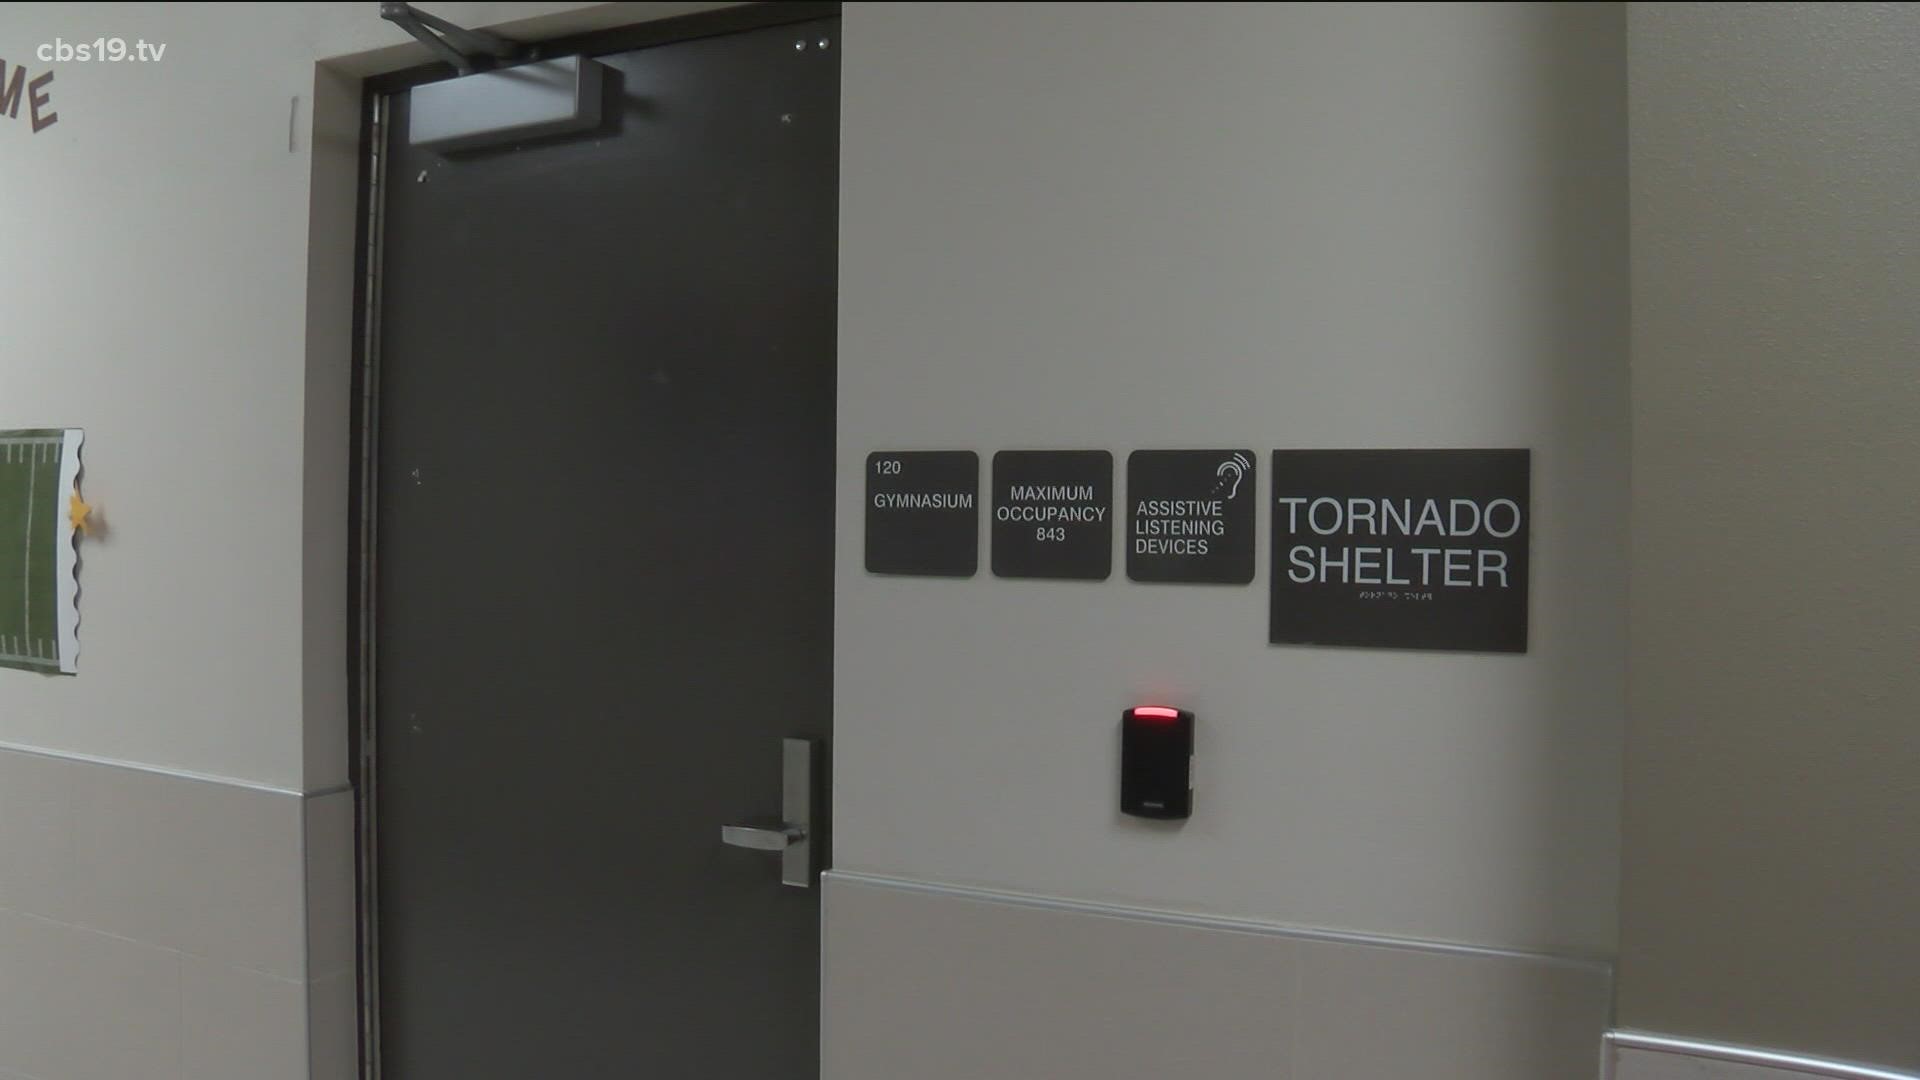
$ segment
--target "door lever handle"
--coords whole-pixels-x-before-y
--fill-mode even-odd
[[[784,823],[749,825],[745,824],[723,825],[721,831],[722,842],[730,846],[758,850],[779,852],[805,839],[807,835],[806,826]]]
[[[746,849],[779,853],[781,857],[781,880],[785,885],[811,889],[816,870],[815,859],[820,846],[812,835],[814,815],[814,743],[808,740],[788,738],[782,744],[782,810],[779,819],[721,825],[722,844]]]

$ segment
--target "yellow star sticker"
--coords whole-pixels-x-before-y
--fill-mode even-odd
[[[76,493],[70,496],[69,514],[72,527],[85,536],[90,536],[92,532],[90,517],[93,509]]]

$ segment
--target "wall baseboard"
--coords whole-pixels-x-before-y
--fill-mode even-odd
[[[331,796],[37,748],[0,745],[0,1077],[144,1076],[162,1080],[250,1080],[269,1075],[348,1080],[354,1039],[353,798],[344,788]]]
[[[1606,964],[1183,914],[835,871],[824,876],[823,1075],[836,1080],[978,1080],[983,1077],[1045,1077],[1049,1080],[1126,1080],[1203,1075],[1212,1080],[1420,1077],[1425,1080],[1574,1080],[1595,1075],[1593,1049],[1606,1029],[1612,979]]]
[[[1420,939],[1216,915],[1169,911],[1160,909],[1040,895],[845,870],[831,870],[822,875],[834,881],[873,887],[1078,914],[1330,943],[1581,968],[1611,977],[1612,963],[1606,958],[1570,953],[1548,953],[1453,942]]]
[[[150,774],[163,777],[220,785],[276,795],[282,795],[305,799],[317,799],[353,789],[348,782],[308,790],[304,790],[237,778],[52,748],[0,741],[0,753],[14,753],[89,765],[95,765]]]
[[[1603,1053],[1603,1080],[1816,1080],[1920,1080],[1920,1074],[1857,1063],[1818,1058],[1782,1051],[1689,1039],[1637,1031],[1614,1031],[1605,1035]]]

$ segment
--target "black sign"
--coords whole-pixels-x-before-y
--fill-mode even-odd
[[[865,567],[871,573],[969,577],[977,572],[979,461],[973,451],[876,452],[868,456],[866,467]]]
[[[1507,652],[1527,651],[1530,454],[1527,450],[1280,451],[1274,451],[1270,639],[1274,643]]]
[[[993,458],[994,519],[992,525],[992,568],[996,576],[1103,580],[1111,574],[1112,559],[1112,455],[1106,451],[1000,451]]]
[[[1244,584],[1253,581],[1255,565],[1255,464],[1251,450],[1140,450],[1129,455],[1125,509],[1129,516],[1126,562],[1128,577],[1135,581]]]

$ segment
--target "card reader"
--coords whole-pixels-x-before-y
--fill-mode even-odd
[[[1122,715],[1121,812],[1131,815],[1157,819],[1186,819],[1192,811],[1192,765],[1195,717],[1192,712],[1165,706],[1149,705],[1132,707]]]

